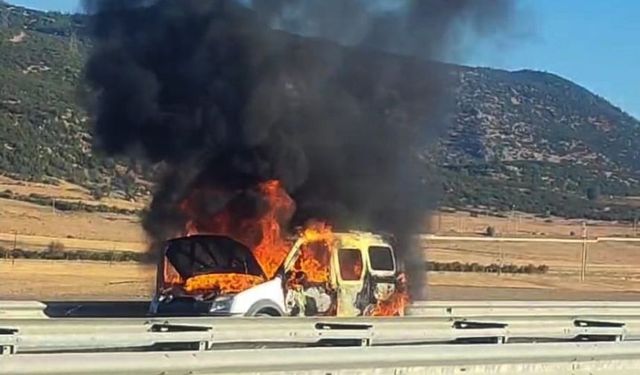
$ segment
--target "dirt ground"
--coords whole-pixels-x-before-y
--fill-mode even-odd
[[[142,250],[146,248],[144,240],[145,236],[141,228],[139,218],[134,216],[120,215],[107,213],[67,212],[53,212],[51,208],[19,201],[4,199],[0,199],[0,245],[12,249],[14,240],[17,242],[16,246],[28,249],[42,249],[52,241],[58,241],[71,248],[80,248],[88,250]],[[95,242],[82,243],[82,240],[90,240]]]
[[[94,250],[119,250],[142,251],[146,250],[146,240],[138,216],[107,213],[92,213],[79,211],[65,212],[49,207],[16,200],[0,199],[0,246],[10,248],[14,246],[31,250],[40,250],[53,241],[61,242],[70,249]],[[144,207],[145,201],[135,202],[113,198],[93,199],[85,188],[63,181],[56,185],[18,181],[5,176],[0,176],[0,191],[10,190],[14,193],[26,196],[33,194],[54,198],[58,201],[80,202],[97,205],[101,204],[126,209],[139,209]]]
[[[99,200],[94,199],[86,188],[61,180],[57,180],[58,184],[53,184],[30,182],[16,180],[9,177],[0,175],[0,191],[4,191],[9,190],[16,194],[26,196],[33,194],[54,198],[59,201],[81,202],[86,204],[93,205],[103,204],[109,206],[126,209],[142,209],[146,204],[146,200],[133,201],[122,199],[106,197]]]
[[[155,268],[132,263],[118,263],[71,261],[54,261],[18,259],[13,261],[9,260],[0,260],[0,299],[63,300],[81,300],[94,299],[113,300],[146,299],[152,294]]]
[[[469,212],[457,212],[455,213],[435,213],[428,221],[427,227],[430,233],[447,234],[484,234],[488,226],[494,227],[498,235],[505,236],[536,236],[578,238],[582,235],[582,225],[583,221],[587,223],[587,235],[591,237],[616,236],[627,236],[640,235],[640,229],[638,225],[599,221],[587,220],[566,219],[555,217],[545,219],[536,217],[530,214],[518,212],[510,213],[504,218],[482,215],[473,218]]]
[[[484,264],[509,264],[524,265],[531,264],[538,265],[545,264],[550,267],[550,271],[558,273],[577,272],[580,268],[583,245],[579,243],[541,243],[521,242],[517,243],[476,241],[436,241],[428,241],[425,252],[427,260],[442,262],[449,262],[454,261]],[[588,244],[586,248],[588,269],[592,273],[604,272],[613,273],[620,277],[640,277],[640,242],[602,242]]]
[[[587,281],[579,283],[579,274],[582,245],[571,243],[508,243],[469,241],[429,241],[426,251],[427,260],[442,262],[458,261],[462,263],[534,265],[546,264],[551,268],[546,275],[504,275],[439,272],[430,272],[427,277],[427,295],[435,299],[640,299],[640,243],[597,243],[588,245]],[[154,268],[132,264],[84,262],[20,260],[0,260],[0,298],[41,299],[147,299],[152,291]],[[0,246],[9,247],[15,246],[27,249],[43,249],[53,241],[61,241],[67,249],[145,251],[147,245],[138,216],[76,212],[66,213],[30,203],[0,199]],[[479,235],[489,226],[495,227],[499,236],[524,236],[569,238],[581,236],[582,221],[553,218],[545,220],[516,212],[507,219],[487,216],[473,217],[466,212],[436,214],[431,220],[430,226],[431,233],[466,235]],[[91,201],[88,191],[76,186],[63,183],[59,186],[25,183],[0,177],[0,191],[8,189],[21,194],[35,193],[65,199]],[[636,233],[633,226],[614,223],[588,222],[588,234],[590,238],[608,236],[628,236]],[[115,200],[124,207],[143,204]]]
[[[143,300],[150,298],[153,288],[155,269],[151,266],[143,266],[131,263],[119,263],[63,261],[29,260],[20,259],[15,261],[7,260],[0,260],[0,299],[73,300]],[[431,272],[426,275],[427,289],[427,298],[439,300],[629,300],[640,299],[640,280],[627,280],[605,274],[587,274],[586,282],[580,283],[576,274],[522,275],[504,275],[443,272]]]
[[[41,249],[53,240],[58,241],[73,249],[98,250],[122,250],[143,251],[146,247],[146,240],[138,216],[101,213],[73,212],[55,211],[50,207],[12,200],[0,199],[0,246],[12,247],[15,239],[18,247],[30,249]],[[436,213],[425,227],[425,232],[445,234],[477,235],[485,232],[488,226],[493,226],[500,236],[522,236],[567,237],[573,232],[574,237],[582,235],[582,222],[578,220],[566,220],[558,218],[542,219],[516,212],[505,218],[486,216],[473,217],[466,212]],[[79,186],[62,181],[57,185],[18,181],[4,176],[0,176],[0,191],[10,190],[21,195],[38,194],[62,200],[79,201],[89,204],[103,204],[130,209],[144,207],[147,201],[132,202],[120,199],[106,198],[97,201],[92,198],[87,190]],[[592,237],[632,235],[638,231],[633,225],[590,221],[588,225],[588,237]],[[85,242],[78,242],[77,240],[101,241],[105,243]]]

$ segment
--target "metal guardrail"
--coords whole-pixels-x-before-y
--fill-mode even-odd
[[[457,322],[439,319],[408,318],[404,319],[351,319],[245,318],[228,318],[126,319],[64,319],[53,319],[0,321],[0,329],[15,332],[9,336],[16,344],[18,353],[52,351],[65,351],[93,349],[100,350],[112,348],[145,347],[170,343],[188,343],[204,348],[244,344],[258,344],[270,346],[297,346],[326,344],[357,345],[364,346],[409,343],[434,343],[476,339],[494,342],[504,342],[509,334],[504,324]]]
[[[594,301],[416,301],[409,307],[407,314],[413,316],[472,317],[496,317],[535,316],[562,316],[566,317],[581,316],[592,316],[596,317],[613,316],[640,316],[640,302]]]
[[[606,374],[627,375],[636,374],[640,364],[640,343],[551,343],[547,344],[402,346],[382,347],[274,349],[266,350],[240,350],[197,352],[192,351],[139,353],[28,354],[0,357],[0,373],[17,375],[56,374],[60,375],[91,374],[114,375],[134,373],[138,375],[165,374],[275,374],[280,373],[349,375],[374,373],[382,375],[403,373],[410,374],[485,374],[494,373],[530,375],[535,374]]]
[[[47,307],[44,303],[36,301],[0,301],[0,319],[27,318],[45,318],[47,317],[44,311]]]
[[[417,344],[455,342],[497,342],[502,343],[565,340],[594,340],[609,341],[640,340],[640,303],[624,302],[462,302],[439,301],[435,302],[418,302],[413,305],[408,316],[401,318],[260,318],[181,317],[171,318],[144,317],[132,318],[42,318],[37,314],[30,318],[20,314],[6,315],[0,318],[0,345],[6,353],[16,353],[86,350],[109,350],[131,348],[146,348],[168,344],[181,347],[205,349],[246,344],[274,346],[295,346],[318,345],[327,343],[370,346],[396,344]],[[0,301],[0,312],[5,305]]]
[[[138,347],[142,348],[171,343],[181,343],[203,348],[226,347],[233,345],[260,344],[266,346],[294,346],[317,345],[325,343],[372,346],[396,344],[416,344],[477,341],[505,343],[529,341],[582,340],[622,341],[640,339],[640,319],[626,322],[618,322],[555,318],[539,319],[534,318],[505,321],[431,318],[427,317],[366,320],[327,319],[321,320],[288,318],[266,319],[228,319],[192,318],[161,320],[129,319],[51,319],[8,321],[0,321],[0,345],[14,345],[17,353],[53,351],[97,350]]]
[[[640,340],[640,319],[640,302],[530,302],[431,301],[414,303],[404,318],[223,318],[207,317],[49,318],[43,312],[46,305],[33,302],[0,302],[0,374],[138,374],[179,373],[272,374],[286,372],[301,374],[366,374],[376,369],[377,374],[417,373],[426,374],[458,373],[473,374],[501,373],[536,374],[637,374],[640,367]],[[249,350],[265,347],[269,350]]]
[[[640,302],[594,301],[416,301],[407,309],[407,315],[414,316],[445,317],[485,317],[538,316],[542,315],[549,316],[640,316]],[[56,310],[56,317],[68,316],[79,317],[104,317],[111,316],[118,310],[131,310],[131,316],[143,316],[148,306],[145,302],[137,301],[116,301],[112,303],[104,301],[64,302],[45,303],[34,301],[0,301],[0,319],[20,319],[47,318],[50,310]],[[104,315],[99,313],[105,311]]]

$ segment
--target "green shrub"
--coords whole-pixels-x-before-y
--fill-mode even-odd
[[[536,266],[532,264],[520,266],[512,264],[500,265],[496,264],[482,265],[475,263],[447,262],[434,262],[430,261],[425,263],[425,270],[430,271],[462,272],[485,273],[493,273],[522,274],[544,274],[549,271],[549,267],[545,264]]]
[[[62,242],[56,241],[52,241],[47,247],[47,251],[51,253],[57,253],[64,252],[65,248],[65,246]]]
[[[83,260],[109,262],[141,262],[145,260],[145,254],[127,251],[114,252],[108,251],[94,251],[80,250],[68,251],[62,250],[58,243],[52,242],[45,251],[40,251],[19,249],[11,250],[0,248],[0,257],[11,257],[15,259],[32,259],[55,260]]]

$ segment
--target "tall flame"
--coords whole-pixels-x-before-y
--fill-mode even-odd
[[[277,180],[271,180],[257,185],[257,193],[265,206],[253,216],[236,210],[228,205],[208,218],[198,214],[198,205],[203,204],[202,200],[219,198],[220,193],[214,190],[199,190],[194,192],[181,206],[182,211],[188,218],[183,235],[211,234],[228,236],[250,248],[267,276],[272,277],[285,258],[292,244],[286,238],[283,227],[292,215],[296,205]]]
[[[288,219],[293,213],[295,206],[293,201],[282,187],[279,181],[272,180],[260,185],[260,190],[263,196],[266,197],[269,204],[269,208],[264,216],[258,220],[258,225],[262,234],[262,238],[259,244],[252,250],[268,276],[272,276],[283,262],[289,251],[291,243],[286,240],[280,219],[284,216]]]
[[[326,223],[318,221],[311,221],[300,231],[299,235],[303,242],[302,248],[299,257],[294,266],[295,270],[304,272],[308,282],[320,284],[325,283],[329,283],[330,277],[331,252],[333,248],[334,234],[330,225]]]

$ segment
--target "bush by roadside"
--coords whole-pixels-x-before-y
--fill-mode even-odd
[[[491,273],[528,274],[544,274],[548,272],[549,268],[547,265],[534,265],[532,264],[520,266],[511,264],[501,265],[495,264],[487,265],[483,265],[476,263],[471,263],[451,262],[447,263],[430,261],[425,264],[427,271],[437,271],[460,272]]]
[[[60,260],[86,260],[95,261],[118,262],[141,262],[145,260],[145,254],[136,252],[124,251],[109,251],[65,250],[55,249],[50,246],[44,250],[33,250],[17,249],[13,250],[0,247],[0,258],[27,259]]]
[[[66,250],[53,243],[43,250],[33,250],[17,249],[13,250],[0,247],[0,259],[10,258],[17,259],[67,260],[82,260],[112,262],[143,262],[147,260],[147,254],[143,253],[127,251],[98,251],[76,250]],[[425,270],[430,271],[465,272],[468,273],[493,273],[522,274],[546,274],[550,268],[546,265],[534,265],[532,264],[520,266],[511,264],[501,265],[496,264],[484,265],[473,263],[449,262],[449,263],[429,261],[425,263]]]
[[[137,215],[141,213],[141,210],[135,210],[115,207],[102,204],[94,205],[84,203],[80,201],[74,202],[72,201],[56,200],[50,197],[34,193],[26,195],[17,194],[9,190],[0,192],[0,198],[10,199],[20,201],[26,202],[49,207],[54,206],[56,210],[63,211],[80,211],[92,213],[96,212],[103,213],[113,213],[125,215]]]

